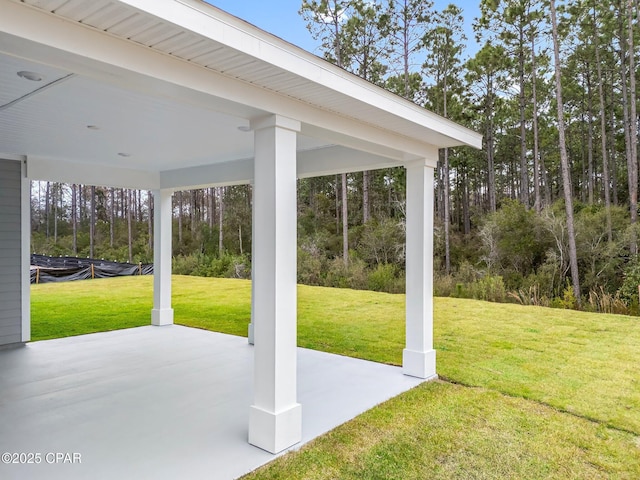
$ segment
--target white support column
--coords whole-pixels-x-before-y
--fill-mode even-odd
[[[173,324],[173,310],[171,306],[172,240],[172,190],[153,190],[154,206],[154,303],[152,313],[152,325],[160,326]]]
[[[406,165],[406,300],[406,347],[403,352],[403,374],[428,379],[436,378],[436,353],[433,347],[433,252],[434,168],[439,154],[436,149],[431,158],[411,163]]]
[[[21,242],[22,246],[21,257],[21,316],[22,320],[21,331],[21,342],[27,342],[31,340],[31,319],[30,296],[30,270],[31,214],[30,210],[31,194],[30,180],[27,175],[27,167],[26,160],[22,160],[21,183]]]
[[[248,342],[251,346],[255,344],[254,324],[255,300],[255,285],[253,272],[254,272],[252,265],[251,288],[251,315],[250,322],[248,326]],[[254,187],[252,198],[252,225],[254,226],[257,224],[255,212],[255,189]],[[251,239],[252,243],[251,252],[252,250],[252,256],[255,251],[255,230],[253,230]],[[255,182],[252,182],[250,186],[255,187]]]
[[[254,310],[253,314],[255,339],[254,356],[254,402],[250,409],[249,430],[249,443],[272,453],[277,453],[301,441],[301,405],[297,403],[296,292],[296,135],[300,128],[299,122],[278,116],[272,116],[252,123],[255,148],[254,173],[254,217],[253,234],[255,239],[253,254]]]

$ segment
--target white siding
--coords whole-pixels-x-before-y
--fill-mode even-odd
[[[22,317],[21,298],[21,163],[17,161],[5,160],[0,159],[0,345],[15,343],[21,342],[21,321]]]

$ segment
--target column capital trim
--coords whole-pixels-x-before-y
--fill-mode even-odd
[[[403,165],[405,168],[418,167],[427,167],[436,168],[438,163],[439,157],[439,148],[434,147],[428,154],[421,158],[415,158],[403,161]]]
[[[277,127],[297,132],[301,131],[301,122],[279,115],[269,115],[269,116],[257,118],[250,121],[251,130],[255,131],[264,129]]]

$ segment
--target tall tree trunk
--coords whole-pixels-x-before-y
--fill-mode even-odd
[[[497,207],[496,194],[495,166],[494,163],[494,142],[493,119],[491,114],[488,124],[486,136],[487,154],[487,159],[488,177],[487,186],[489,201],[489,207],[491,212],[495,212]]]
[[[486,110],[486,135],[485,139],[487,152],[487,167],[488,171],[487,188],[490,212],[495,212],[497,207],[495,169],[494,161],[495,155],[495,140],[494,109],[495,105],[494,86],[494,76],[493,73],[488,76],[487,83]]]
[[[81,223],[88,220],[89,216],[87,212],[88,212],[87,201],[88,200],[87,187],[83,185],[80,185],[79,188],[80,189],[79,194],[79,205],[80,213],[79,217]]]
[[[443,191],[444,213],[445,252],[445,266],[446,274],[449,275],[451,271],[450,244],[450,185],[449,162],[449,152],[448,148],[445,148],[443,158]],[[444,118],[448,118],[448,106],[447,102],[448,88],[447,80],[445,75],[443,89],[443,114]]]
[[[534,183],[534,206],[537,213],[540,213],[542,209],[542,202],[540,184],[541,182],[539,152],[538,123],[537,87],[537,83],[535,39],[535,34],[532,30],[531,37],[532,86],[532,100],[533,114],[532,118],[533,130],[533,149]]]
[[[178,243],[181,247],[183,243],[183,192],[179,190],[178,195]]]
[[[619,18],[620,40],[620,77],[622,88],[622,101],[625,141],[625,145],[627,169],[627,174],[629,197],[630,220],[632,225],[636,222],[637,218],[637,181],[637,174],[635,180],[633,175],[634,171],[635,158],[632,152],[631,120],[629,110],[629,90],[627,82],[626,53],[626,48],[624,38],[623,14]],[[637,254],[637,240],[634,232],[632,231],[629,245],[631,255]],[[634,190],[636,193],[636,200],[634,203],[633,194]]]
[[[154,208],[154,200],[152,192],[148,190],[147,194],[148,206],[148,247],[151,252],[153,245],[153,230]]]
[[[348,191],[347,178],[347,174],[343,172],[342,177],[342,224],[343,246],[343,260],[345,267],[349,265],[349,248],[348,225],[348,210],[347,197]]]
[[[588,184],[588,176],[586,160],[585,149],[587,134],[585,130],[585,125],[586,121],[584,111],[583,109],[580,114],[580,132],[581,136],[580,147],[580,161],[581,168],[580,170],[581,174],[578,178],[578,185],[577,189],[580,195],[580,199],[583,203],[587,203],[587,192],[588,188],[585,190],[584,186]],[[569,147],[569,158],[574,158],[571,151],[571,147]],[[584,105],[584,94],[582,99]]]
[[[224,199],[225,187],[218,187],[218,209],[219,219],[218,224],[219,228],[218,237],[218,253],[220,257],[223,253],[224,249],[223,240],[224,236],[223,235],[223,228],[224,206]]]
[[[436,194],[435,196],[437,219],[438,217],[443,223],[445,219],[443,206],[444,204],[444,182],[443,171],[444,169],[442,160],[439,154],[438,159],[436,173],[437,171]]]
[[[195,237],[197,224],[197,190],[192,190],[191,193],[190,219],[191,223],[190,227],[191,231],[192,239],[196,238]]]
[[[469,197],[468,180],[468,174],[466,165],[462,171],[462,186],[461,184],[462,197],[463,225],[465,235],[469,235],[471,230],[470,213]]]
[[[608,140],[608,146],[610,154],[612,176],[611,174],[612,192],[612,201],[613,205],[619,205],[618,187],[617,164],[617,154],[615,146],[616,119],[615,108],[610,108],[610,120]],[[613,72],[611,75],[611,101],[613,104],[615,97],[615,89],[613,77]]]
[[[595,4],[593,9],[594,33],[594,47],[596,58],[599,104],[599,111],[601,135],[601,149],[603,176],[604,196],[606,218],[607,238],[610,243],[612,240],[611,196],[610,191],[610,180],[608,159],[607,146],[607,134],[605,112],[605,105],[602,69],[600,58],[599,45],[599,33],[597,25],[596,9]]]
[[[213,230],[215,213],[214,200],[214,187],[208,188],[208,201],[209,199],[208,208],[208,219],[209,233],[211,234]]]
[[[341,225],[340,218],[341,217],[340,210],[340,204],[341,206],[340,197],[340,177],[336,174],[334,186],[335,194],[335,207],[336,229],[336,235],[340,234],[340,223]]]
[[[363,171],[363,224],[367,223],[370,218],[370,196],[369,192],[370,176],[370,171]]]
[[[520,88],[519,97],[520,123],[520,199],[525,206],[529,209],[529,190],[528,167],[526,155],[527,154],[526,137],[526,121],[525,112],[526,108],[525,97],[525,63],[524,40],[524,26],[520,22],[519,39],[519,50],[518,54],[519,68],[519,84]]]
[[[575,236],[571,182],[565,138],[564,109],[562,94],[561,74],[559,44],[556,15],[555,0],[550,0],[551,21],[554,55],[557,110],[560,155],[567,224],[567,228],[569,248],[570,265],[574,295],[578,306],[581,306],[581,296]]]
[[[77,232],[78,228],[77,221],[77,185],[72,183],[71,198],[72,201],[71,206],[71,211],[72,233],[72,250],[74,255],[77,256],[78,252],[77,247]]]
[[[443,165],[443,174],[444,182],[443,180],[444,212],[444,223],[445,245],[445,265],[446,275],[450,274],[451,270],[450,247],[450,206],[449,171],[449,153],[448,148],[444,148]]]
[[[127,190],[127,217],[128,239],[128,262],[131,263],[133,262],[133,239],[132,218],[134,214],[133,210],[135,202],[134,195],[136,194],[131,190]]]
[[[53,183],[52,195],[53,209],[54,209],[53,213],[54,221],[54,245],[57,244],[58,230],[58,199],[59,195],[58,194],[59,188],[61,188],[61,184]]]
[[[588,202],[591,206],[594,202],[594,185],[595,181],[593,151],[593,137],[594,133],[593,124],[593,105],[591,80],[590,65],[587,63],[585,70],[585,74],[587,87],[587,113],[588,119],[587,126],[588,130],[587,139],[587,148],[588,166],[587,170],[588,182]]]
[[[50,182],[46,182],[45,201],[45,212],[46,234],[46,238],[49,239],[50,233],[50,197],[51,191]]]
[[[403,37],[402,41],[403,51],[403,68],[404,90],[404,97],[409,99],[410,86],[409,84],[410,56],[410,40],[409,36],[410,32],[409,27],[409,8],[408,1],[404,0],[402,11],[403,13],[403,28],[402,33]]]
[[[550,205],[553,201],[550,182],[549,181],[549,175],[546,168],[543,155],[539,153],[540,165],[540,170],[541,174],[542,182],[544,186],[545,204]]]
[[[630,127],[629,131],[630,141],[630,159],[628,160],[629,176],[629,188],[631,223],[633,225],[637,224],[638,211],[638,169],[637,146],[638,137],[637,132],[637,124],[638,120],[636,104],[636,83],[635,60],[634,33],[634,26],[633,22],[634,14],[634,4],[633,0],[628,0],[627,4],[628,34],[629,79],[630,101]],[[637,255],[637,239],[634,231],[632,231],[632,237],[630,249],[632,255]]]
[[[90,258],[95,258],[95,239],[96,217],[96,188],[92,185],[90,188]]]
[[[112,186],[110,189],[110,204],[109,211],[110,233],[110,247],[114,247],[115,227],[115,211],[116,211],[115,207],[116,199],[115,190]]]

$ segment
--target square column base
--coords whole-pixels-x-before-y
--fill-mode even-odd
[[[163,309],[152,309],[152,325],[157,326],[171,325],[175,322],[173,320],[174,318],[174,313],[173,309],[169,308]]]
[[[414,351],[415,350],[403,349],[403,374],[410,376],[431,380],[436,379],[437,378],[436,369],[436,351],[432,350],[424,352]]]
[[[301,405],[296,403],[288,409],[274,414],[252,405],[250,409],[249,428],[249,443],[255,446],[274,454],[278,453],[292,446],[301,441],[302,419],[302,414]]]
[[[248,328],[248,342],[250,345],[254,345],[255,342],[254,341],[255,336],[254,333],[254,327],[253,323],[249,323]]]

